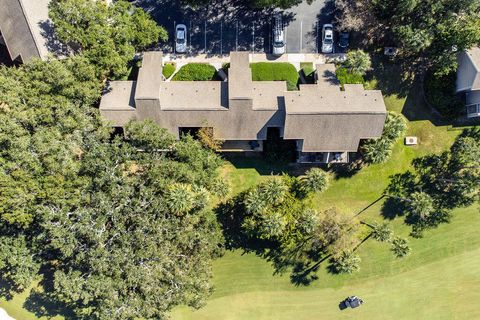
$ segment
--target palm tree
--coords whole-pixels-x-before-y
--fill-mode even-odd
[[[408,241],[405,239],[397,237],[395,237],[392,242],[392,249],[391,249],[395,255],[395,256],[399,258],[407,256],[410,252],[411,250],[409,246],[408,245]]]
[[[296,223],[296,228],[304,235],[310,235],[316,231],[321,221],[321,219],[319,215],[315,210],[311,209],[307,209],[303,211],[302,211],[299,217],[297,218]]]
[[[386,162],[390,156],[392,151],[391,149],[392,145],[390,141],[386,139],[380,138],[376,140],[369,140],[362,146],[361,151],[364,161],[368,163],[372,163],[376,164]]]
[[[379,224],[375,222],[371,225],[368,226],[372,227],[372,232],[371,234],[374,239],[381,242],[386,242],[390,241],[393,235],[393,231],[390,228],[388,223]]]
[[[191,189],[190,185],[182,184],[172,184],[168,189],[166,193],[166,203],[169,210],[172,213],[179,215],[187,213],[193,208],[194,204],[194,195]]]
[[[412,215],[417,218],[424,220],[434,212],[435,208],[433,200],[430,195],[424,192],[415,192],[410,195],[410,199],[406,199],[407,201],[407,206]]]
[[[312,168],[307,171],[305,176],[302,180],[303,188],[308,192],[321,192],[327,189],[329,183],[328,174],[324,171],[318,168]]]
[[[283,202],[284,199],[288,192],[288,187],[283,180],[278,178],[274,178],[269,180],[261,185],[260,184],[259,191],[261,194],[261,196],[265,201],[269,205],[277,205]]]
[[[285,217],[278,213],[279,212],[275,212],[270,214],[265,215],[262,220],[260,226],[261,238],[265,239],[269,239],[276,238],[282,235],[285,229],[286,223]]]
[[[340,273],[348,273],[350,274],[359,270],[360,269],[359,265],[361,261],[360,257],[349,251],[343,251],[343,252],[338,255],[339,256],[334,256],[332,259],[332,266],[335,272]]]
[[[258,214],[262,212],[266,209],[266,204],[263,196],[259,191],[258,189],[251,189],[245,196],[243,203],[247,212],[251,214]]]
[[[407,123],[404,117],[400,114],[390,111],[389,110],[386,120],[382,136],[389,140],[393,142],[403,135],[407,128]]]
[[[371,60],[369,54],[361,50],[355,50],[347,52],[347,58],[344,64],[349,70],[352,73],[363,75],[371,69]]]

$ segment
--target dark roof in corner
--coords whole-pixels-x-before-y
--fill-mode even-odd
[[[46,34],[51,31],[48,15],[48,5],[51,0],[0,0],[0,31],[4,39],[12,59],[21,58],[23,62],[27,62],[33,58],[46,58],[49,52],[47,45],[47,39]]]

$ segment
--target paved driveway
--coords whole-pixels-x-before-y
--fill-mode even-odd
[[[285,13],[293,18],[292,19],[286,28],[287,40],[287,53],[317,53],[321,48],[321,29],[323,24],[332,22],[334,11],[334,0],[316,0],[310,5],[305,1],[299,5],[288,10]]]
[[[240,1],[232,0],[217,0],[213,4],[197,9],[181,6],[180,1],[170,0],[136,0],[135,3],[150,12],[158,24],[162,25],[168,30],[170,37],[169,42],[161,48],[166,52],[174,53],[174,41],[173,37],[176,24],[181,23],[187,25],[189,52],[193,55],[203,53],[215,55],[228,53],[235,50],[246,50],[258,52],[270,52],[272,36],[271,28],[273,13],[279,10],[255,10],[242,6]],[[333,16],[334,0],[314,0],[311,5],[304,2],[297,6],[283,12],[284,20],[286,27],[287,53],[316,53],[318,49],[318,43],[322,41],[318,36],[321,31],[322,24],[332,22]]]

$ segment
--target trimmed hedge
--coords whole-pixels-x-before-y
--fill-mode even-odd
[[[201,63],[190,63],[181,67],[177,73],[173,76],[172,81],[204,81],[217,80],[216,74],[217,74],[216,68],[209,64]]]
[[[260,62],[258,63],[253,63],[249,66],[251,66],[252,74],[252,79],[255,81],[287,81],[287,89],[291,91],[298,90],[297,84],[298,82],[299,76],[297,71],[293,65],[289,63],[279,62]]]
[[[173,73],[175,72],[176,68],[176,64],[174,63],[167,63],[163,66],[162,73],[165,78],[166,79],[170,78]]]
[[[364,84],[365,82],[364,78],[361,74],[349,72],[346,68],[342,67],[338,67],[336,70],[336,76],[338,79],[342,87],[342,89],[345,84]]]
[[[427,72],[424,82],[425,97],[429,104],[434,108],[444,117],[448,119],[453,119],[459,116],[464,106],[462,100],[456,93],[456,74],[455,72],[442,76],[437,76],[432,72]]]

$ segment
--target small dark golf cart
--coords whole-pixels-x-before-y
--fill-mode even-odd
[[[360,306],[364,303],[363,300],[356,296],[351,296],[347,298],[344,301],[345,306],[348,307],[352,308],[356,308]]]

